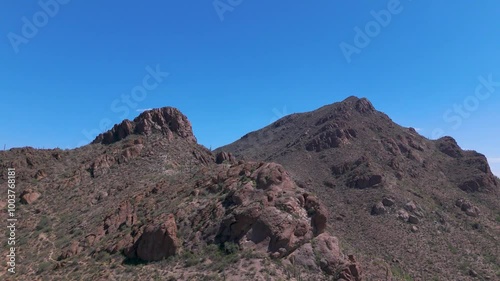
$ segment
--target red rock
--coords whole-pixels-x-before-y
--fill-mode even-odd
[[[177,235],[177,227],[174,216],[170,214],[165,222],[160,225],[150,225],[144,228],[143,232],[135,246],[135,253],[138,258],[145,261],[157,261],[177,254],[181,245]]]
[[[40,198],[41,194],[38,192],[31,190],[33,189],[30,189],[23,191],[20,196],[20,202],[23,204],[32,204],[37,200]]]
[[[110,130],[98,136],[92,143],[110,144],[121,140],[132,134],[146,135],[150,135],[154,133],[164,134],[170,141],[175,134],[191,142],[197,142],[192,132],[192,127],[186,116],[176,109],[171,107],[164,107],[164,108],[149,110],[142,113],[132,121],[126,120],[120,124],[116,125]]]
[[[236,159],[232,154],[232,153],[223,152],[219,152],[216,156],[216,163],[219,164],[225,163],[232,164],[236,163]]]

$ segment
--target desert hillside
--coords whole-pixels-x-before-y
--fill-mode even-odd
[[[436,140],[427,139],[411,128],[406,128],[394,123],[387,115],[376,110],[368,99],[349,97],[343,101],[328,105],[311,112],[289,115],[262,129],[248,134],[231,144],[216,150],[231,153],[235,158],[253,161],[271,161],[283,165],[296,181],[303,183],[307,190],[317,195],[326,206],[333,221],[331,228],[339,237],[342,244],[375,264],[384,263],[393,274],[402,280],[500,280],[500,181],[492,174],[485,156],[476,151],[463,151],[452,137],[446,137]]]
[[[96,138],[92,144],[74,150],[18,148],[0,152],[1,177],[0,185],[6,193],[8,168],[15,168],[16,182],[16,252],[15,276],[7,272],[6,264],[2,263],[2,280],[362,280],[362,267],[351,253],[343,251],[337,238],[329,231],[327,210],[319,198],[293,180],[282,166],[274,163],[238,161],[226,153],[213,154],[203,146],[198,145],[187,117],[174,108],[161,108],[145,112],[132,121],[126,120]],[[2,211],[2,220],[6,222],[7,214]],[[6,208],[7,202],[2,200],[2,208]]]

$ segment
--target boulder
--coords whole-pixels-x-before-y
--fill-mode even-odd
[[[412,212],[416,211],[417,209],[417,204],[416,206],[415,202],[411,201],[407,203],[406,203],[404,207],[407,211]]]
[[[390,207],[394,205],[395,204],[395,200],[391,198],[386,197],[382,199],[382,204],[387,207]]]
[[[31,189],[30,189],[23,191],[20,196],[20,202],[23,204],[32,204],[36,201],[41,197],[41,194]]]
[[[378,202],[372,207],[371,212],[372,215],[382,215],[386,213],[387,211],[383,203],[382,202]]]
[[[232,153],[223,152],[219,152],[216,156],[216,160],[215,160],[217,164],[227,163],[230,164],[234,164],[236,163],[236,159],[233,155]]]
[[[465,199],[461,198],[456,201],[455,205],[458,207],[469,216],[474,217],[476,217],[480,215],[480,211],[478,207],[473,205],[471,202]]]
[[[174,216],[170,213],[167,219],[162,225],[149,225],[144,228],[142,234],[134,246],[133,250],[129,252],[129,257],[134,256],[145,261],[158,261],[177,254],[181,245],[180,241],[177,236],[177,228]]]
[[[404,209],[400,209],[399,211],[398,209],[397,215],[398,219],[399,219],[406,222],[407,220],[408,222],[409,216],[408,211],[407,213]]]
[[[421,221],[420,220],[417,216],[411,215],[410,215],[408,219],[408,222],[412,224],[417,224]]]

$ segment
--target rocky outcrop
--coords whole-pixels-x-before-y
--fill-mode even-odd
[[[443,137],[436,141],[436,145],[439,151],[440,151],[449,156],[455,158],[463,157],[462,150],[458,145],[455,139],[451,138],[453,137],[445,136],[447,137]]]
[[[354,173],[350,178],[347,183],[348,186],[353,188],[362,189],[379,186],[383,181],[383,176],[378,174],[366,174]]]
[[[493,175],[494,174],[488,173],[490,174],[477,174],[472,177],[465,179],[460,182],[458,187],[464,191],[469,193],[476,192],[487,191],[497,186],[497,184]]]
[[[132,258],[138,258],[144,261],[158,261],[168,257],[173,256],[178,253],[181,245],[181,243],[177,235],[177,227],[174,215],[169,214],[165,222],[159,225],[147,225],[142,229],[142,233],[136,243],[131,248],[126,250],[127,257]]]
[[[233,155],[232,153],[222,152],[220,152],[216,154],[216,160],[215,160],[217,164],[227,163],[228,164],[234,164],[236,163],[236,159]]]
[[[458,207],[469,216],[474,217],[476,217],[480,215],[480,211],[478,207],[474,205],[468,200],[461,198],[456,201],[455,205]]]
[[[353,129],[330,128],[325,130],[327,131],[321,133],[307,143],[305,147],[307,151],[314,151],[319,152],[326,149],[333,148],[337,148],[343,145],[348,143],[351,139],[355,138],[357,134],[355,130]]]
[[[92,177],[95,178],[105,175],[116,161],[115,157],[109,154],[103,154],[105,155],[98,156],[91,165],[89,169],[89,171]]]
[[[224,201],[223,206],[232,211],[223,218],[215,239],[218,243],[231,242],[236,242],[247,248],[263,249],[274,257],[286,255],[302,244],[311,239],[317,234],[323,232],[326,224],[326,212],[315,197],[305,193],[301,193],[282,167],[276,164],[260,164],[254,163],[250,169],[243,164],[234,166],[228,170],[226,182],[231,189]],[[233,181],[232,174],[245,175],[246,171],[251,172],[248,176],[249,182],[244,183],[228,184]]]
[[[307,267],[321,269],[330,274],[339,266],[348,268],[349,261],[341,254],[336,238],[326,232],[327,224],[327,211],[317,197],[299,188],[280,164],[245,162],[240,161],[201,186],[197,193],[197,199],[191,202],[187,202],[179,206],[179,210],[175,215],[178,219],[179,232],[187,233],[183,247],[187,250],[195,249],[202,243],[224,245],[228,243],[236,243],[241,250],[249,250],[268,255],[273,258],[281,258],[293,256],[302,260],[298,263]],[[215,194],[224,194],[218,201],[203,199],[203,194]],[[317,261],[314,253],[327,256],[322,265]]]
[[[74,256],[79,254],[83,249],[78,241],[72,241],[68,247],[64,250],[62,252],[58,258],[58,260],[62,260],[67,259]]]
[[[28,190],[23,191],[20,196],[20,202],[23,204],[32,204],[36,201],[41,197],[41,194],[31,189],[26,189]]]
[[[292,264],[300,265],[313,271],[322,271],[329,275],[338,276],[336,280],[357,281],[361,280],[361,275],[362,273],[359,265],[354,258],[354,256],[345,257],[340,248],[340,245],[338,239],[326,233],[324,233],[316,237],[310,242],[303,245],[294,252],[288,257]]]
[[[92,143],[110,144],[123,139],[132,134],[143,135],[150,135],[154,133],[164,134],[167,139],[171,140],[176,135],[191,142],[196,142],[196,139],[193,134],[191,124],[185,115],[184,115],[177,109],[170,107],[165,107],[163,108],[150,110],[144,112],[132,121],[126,120],[121,123],[116,125],[110,130],[96,137],[96,138]]]
[[[371,113],[375,111],[375,109],[371,102],[367,99],[366,98],[362,98],[358,100],[357,100],[355,104],[355,108],[358,112],[363,113]]]
[[[45,170],[41,169],[39,170],[38,170],[34,176],[35,179],[37,180],[41,180],[47,177],[47,172],[46,174]]]

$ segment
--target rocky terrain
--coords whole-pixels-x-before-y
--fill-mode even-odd
[[[289,115],[262,129],[248,134],[232,144],[220,148],[216,151],[230,153],[232,157],[239,160],[277,162],[289,171],[291,178],[320,199],[326,207],[331,222],[326,228],[339,237],[342,250],[356,255],[363,265],[365,280],[500,280],[500,180],[491,173],[486,157],[476,151],[463,151],[452,137],[446,137],[436,140],[430,140],[418,134],[416,130],[397,125],[386,115],[376,110],[366,98],[349,97],[344,101],[325,106],[312,112]]]
[[[16,168],[16,250],[16,275],[7,274],[6,262],[2,264],[0,280],[357,280],[500,280],[500,181],[491,172],[485,157],[478,152],[462,150],[452,137],[428,140],[412,129],[399,126],[383,113],[377,111],[368,100],[351,97],[344,101],[323,107],[315,111],[287,116],[265,128],[248,134],[234,143],[213,152],[198,144],[188,119],[176,109],[168,107],[146,111],[132,121],[126,120],[96,138],[91,144],[74,150],[18,148],[0,152],[0,190],[7,195],[7,168]],[[7,209],[6,197],[1,197],[0,208]],[[7,221],[7,212],[1,212],[0,219]]]
[[[16,275],[6,272],[6,263],[1,263],[0,280],[340,280],[355,281],[364,280],[365,271],[354,249],[345,248],[335,235],[338,222],[330,217],[330,212],[325,205],[331,203],[316,195],[312,183],[298,181],[280,164],[257,161],[245,161],[223,152],[215,154],[197,143],[188,119],[176,109],[167,107],[144,112],[132,121],[126,120],[96,138],[91,144],[74,150],[18,148],[0,152],[0,183],[2,194],[7,194],[7,168],[16,168],[16,216],[18,220],[16,238]],[[488,210],[476,210],[472,202],[464,200],[459,202],[462,214],[475,213],[487,216]],[[6,209],[7,201],[3,196],[0,208]],[[5,222],[8,214],[2,211],[0,218]],[[345,209],[345,223],[352,219]],[[481,229],[491,231],[481,224]]]

